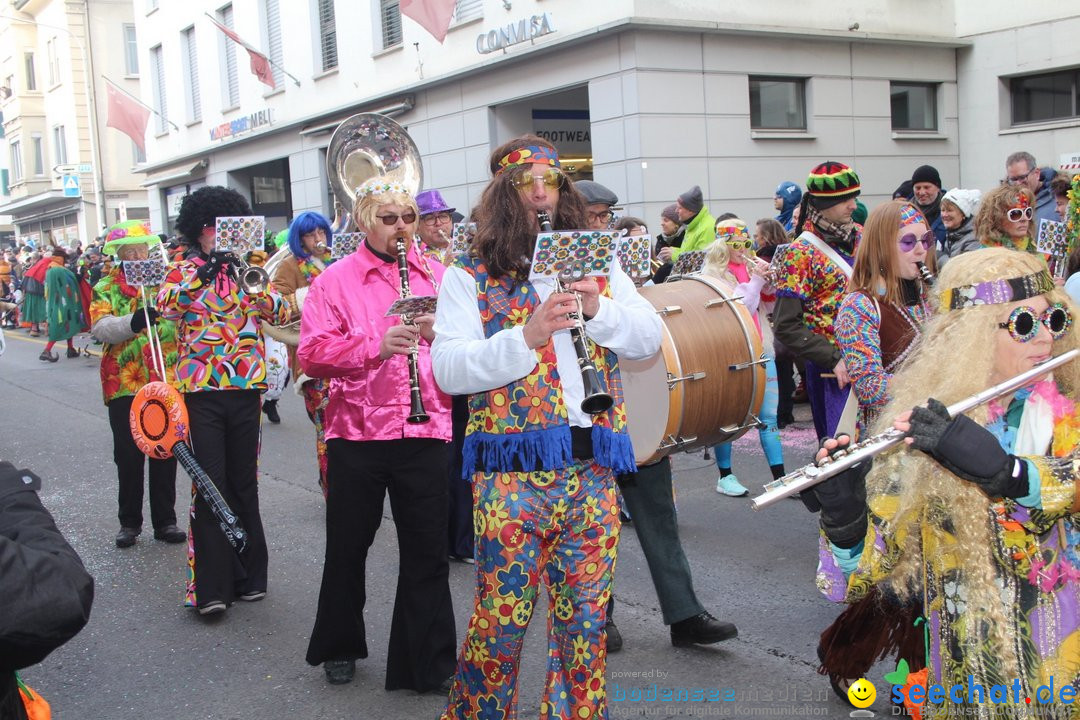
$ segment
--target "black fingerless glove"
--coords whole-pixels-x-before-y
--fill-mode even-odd
[[[211,253],[204,264],[199,267],[196,271],[196,275],[202,284],[209,284],[214,280],[222,269],[224,264],[224,253]]]
[[[912,438],[915,447],[929,454],[945,468],[959,477],[975,484],[990,498],[1020,498],[1029,494],[1027,464],[1003,450],[998,440],[990,431],[963,415],[951,418],[943,403],[930,398],[926,408],[916,407],[912,411],[908,436]]]
[[[131,319],[130,324],[132,332],[138,334],[147,328],[146,315],[149,314],[150,322],[150,326],[156,326],[159,315],[159,313],[156,309],[147,307],[145,314],[141,309],[134,312]]]

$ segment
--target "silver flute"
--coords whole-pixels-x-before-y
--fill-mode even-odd
[[[811,487],[889,449],[901,442],[907,434],[892,428],[884,432],[849,446],[839,455],[832,457],[828,456],[818,464],[809,464],[765,485],[765,492],[751,501],[752,509],[759,510]],[[1075,359],[1080,355],[1080,349],[1074,349],[1063,353],[1011,378],[947,407],[950,417],[956,417],[996,398],[1024,387],[1046,373]]]

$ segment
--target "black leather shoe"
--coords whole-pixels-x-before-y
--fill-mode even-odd
[[[685,647],[697,644],[711,644],[737,637],[737,628],[731,623],[720,621],[707,612],[703,612],[698,615],[672,624],[670,630],[672,644],[677,647]]]
[[[356,666],[355,660],[341,660],[337,661],[324,661],[323,666],[326,677],[328,683],[337,685],[350,683],[354,678]]]
[[[623,639],[620,632],[612,619],[608,618],[605,625],[607,652],[612,653],[619,652],[623,647]]]
[[[39,360],[46,362],[54,363],[58,361],[59,357],[58,353],[47,351],[49,350],[43,350],[39,356]]]
[[[173,544],[183,543],[187,539],[187,534],[178,528],[174,523],[160,528],[154,531],[154,539]]]
[[[280,416],[277,410],[277,400],[268,400],[263,403],[262,411],[265,413],[269,421],[274,424],[280,424],[281,420]]]
[[[140,534],[141,530],[137,528],[122,527],[116,536],[115,541],[117,548],[125,548],[133,546],[135,544],[137,536]]]
[[[76,358],[80,356],[80,352],[73,347],[69,347],[66,352],[66,358]]]

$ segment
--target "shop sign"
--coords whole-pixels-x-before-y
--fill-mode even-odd
[[[221,124],[210,129],[210,140],[215,141],[222,140],[242,134],[247,133],[272,124],[272,108],[267,108]]]
[[[576,154],[581,153],[591,155],[591,124],[588,110],[548,110],[534,109],[532,113],[533,121],[533,133],[553,144],[561,154],[572,153]]]
[[[1076,171],[1080,170],[1080,152],[1073,152],[1071,153],[1066,153],[1061,155],[1060,164],[1060,169],[1064,171]]]
[[[481,54],[487,54],[499,50],[555,32],[554,24],[550,13],[546,12],[541,15],[533,15],[528,18],[523,18],[514,23],[509,23],[497,29],[493,29],[478,35],[476,41],[476,49]]]

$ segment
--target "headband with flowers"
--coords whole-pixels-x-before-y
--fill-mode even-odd
[[[549,147],[529,145],[514,150],[499,160],[496,174],[500,174],[508,168],[528,163],[546,163],[554,167],[561,167],[557,152]]]
[[[1021,191],[1016,195],[1018,195],[1016,203],[1013,207],[1022,208],[1020,209],[1026,208],[1030,206],[1030,202],[1027,194]]]
[[[394,194],[402,194],[408,196],[412,194],[404,184],[396,181],[388,181],[384,179],[375,178],[367,181],[356,188],[355,193],[357,201],[369,195]]]

